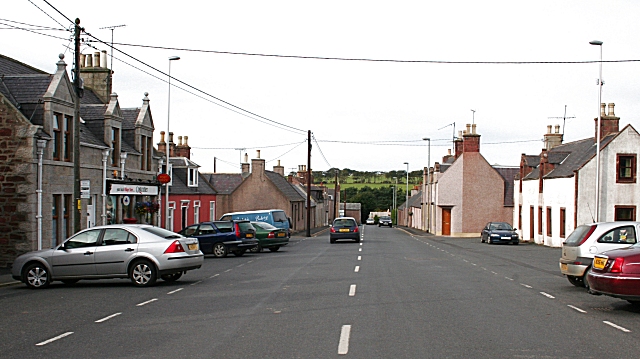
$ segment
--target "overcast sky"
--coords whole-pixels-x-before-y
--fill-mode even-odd
[[[182,57],[171,65],[171,76],[187,85],[172,80],[170,113],[170,129],[176,136],[188,136],[193,160],[202,166],[201,171],[212,173],[216,156],[218,172],[239,172],[241,147],[254,159],[259,148],[269,170],[279,158],[286,171],[306,163],[306,130],[313,132],[312,170],[325,170],[333,167],[372,171],[404,170],[408,161],[411,172],[427,165],[428,147],[424,137],[431,138],[430,156],[432,164],[446,154],[455,131],[474,121],[481,136],[481,152],[491,164],[518,166],[521,153],[539,154],[547,125],[562,124],[566,105],[565,142],[594,137],[594,119],[598,114],[598,65],[600,47],[588,44],[592,40],[603,40],[603,102],[613,102],[622,127],[628,124],[640,129],[640,62],[605,62],[623,60],[640,60],[640,1],[543,1],[330,1],[316,2],[294,1],[75,1],[47,0],[69,19],[79,18],[87,33],[110,43],[112,31],[101,27],[125,25],[114,29],[114,43],[172,48],[164,50],[117,44],[113,63],[115,91],[123,108],[141,106],[145,91],[149,94],[158,143],[160,131],[167,130],[169,56]],[[68,20],[42,0],[14,0],[2,5],[0,16],[0,53],[51,73],[62,52],[70,70],[74,59],[70,47],[69,32],[38,29],[18,23],[56,28],[71,28]],[[256,56],[214,53],[205,51],[331,58],[407,61],[353,61]],[[576,62],[572,63],[495,64],[485,62]],[[256,117],[212,98],[209,94],[261,117]],[[105,44],[91,43],[100,50],[111,50]],[[95,49],[83,45],[82,53],[93,53]],[[10,26],[32,29],[42,34],[15,29]]]

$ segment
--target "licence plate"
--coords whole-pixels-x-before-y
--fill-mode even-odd
[[[249,233],[247,233],[246,236],[246,238],[253,238],[254,237],[253,234]]]
[[[279,237],[285,237],[285,233],[281,233],[283,232],[279,233],[276,235]]]
[[[595,257],[593,263],[594,268],[601,269],[602,269],[606,266],[607,260],[607,258],[603,258]]]
[[[511,237],[501,237],[502,240],[511,240]]]
[[[191,250],[196,250],[198,249],[198,245],[196,244],[188,244],[188,249]]]
[[[562,263],[561,266],[561,270],[566,271],[568,270],[568,265],[564,263]]]
[[[343,228],[338,230],[340,231],[338,232],[349,232],[351,231],[347,228]]]

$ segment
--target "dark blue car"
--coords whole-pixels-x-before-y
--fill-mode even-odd
[[[509,223],[503,222],[489,222],[482,231],[481,236],[481,242],[490,244],[497,243],[511,243],[516,245],[519,244],[519,236],[516,231],[517,229],[512,227]]]
[[[231,221],[218,221],[204,222],[186,227],[178,233],[184,236],[198,238],[200,249],[205,254],[209,253],[217,257],[226,257],[228,253],[232,253],[236,256],[242,256],[245,252],[258,246],[255,229],[248,220],[235,220]]]

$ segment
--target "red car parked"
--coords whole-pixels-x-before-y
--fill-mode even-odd
[[[640,243],[630,247],[608,251],[595,256],[593,262],[591,269],[587,275],[591,294],[601,295],[601,294],[626,300],[633,304],[640,304]]]

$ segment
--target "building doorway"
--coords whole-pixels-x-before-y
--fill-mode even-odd
[[[451,235],[451,208],[442,208],[442,235]]]

